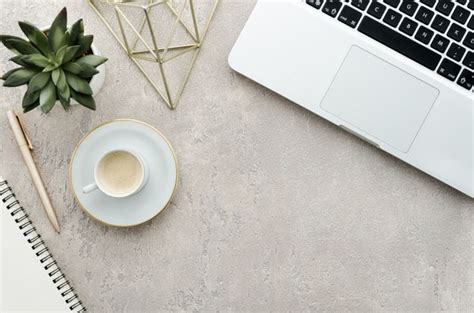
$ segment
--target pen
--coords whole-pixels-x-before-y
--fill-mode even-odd
[[[59,223],[55,212],[52,206],[39,173],[32,157],[31,151],[33,148],[30,140],[27,135],[26,130],[20,116],[15,111],[7,111],[7,116],[17,142],[25,162],[29,171],[38,193],[47,215],[54,229],[59,233],[60,229]]]

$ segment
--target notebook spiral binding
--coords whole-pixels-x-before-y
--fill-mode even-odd
[[[15,222],[23,233],[23,235],[43,265],[49,276],[71,311],[73,311],[77,313],[86,312],[86,308],[85,308],[67,279],[56,262],[53,256],[49,251],[41,237],[37,232],[35,227],[25,211],[20,205],[19,201],[15,199],[15,195],[5,179],[4,181],[0,181],[0,198],[3,203],[7,204],[6,207]]]

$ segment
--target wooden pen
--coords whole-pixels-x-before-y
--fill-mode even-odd
[[[26,130],[19,115],[13,111],[7,111],[7,116],[17,142],[24,160],[26,164],[31,176],[38,193],[47,215],[54,229],[59,233],[60,229],[59,223],[55,212],[53,208],[43,183],[40,175],[32,157],[31,150],[33,150],[32,144],[27,135]]]

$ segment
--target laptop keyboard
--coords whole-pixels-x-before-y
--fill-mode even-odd
[[[474,73],[474,0],[386,0],[382,1],[356,0],[337,1],[333,0],[306,0],[307,4],[318,10],[407,57],[467,90],[473,91]]]

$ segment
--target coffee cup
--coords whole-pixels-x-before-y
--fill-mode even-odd
[[[148,168],[143,158],[135,152],[125,149],[119,149],[106,152],[96,163],[94,170],[94,182],[82,188],[83,193],[89,193],[93,191],[98,190],[111,197],[118,198],[124,198],[138,193],[146,184],[148,177]]]

